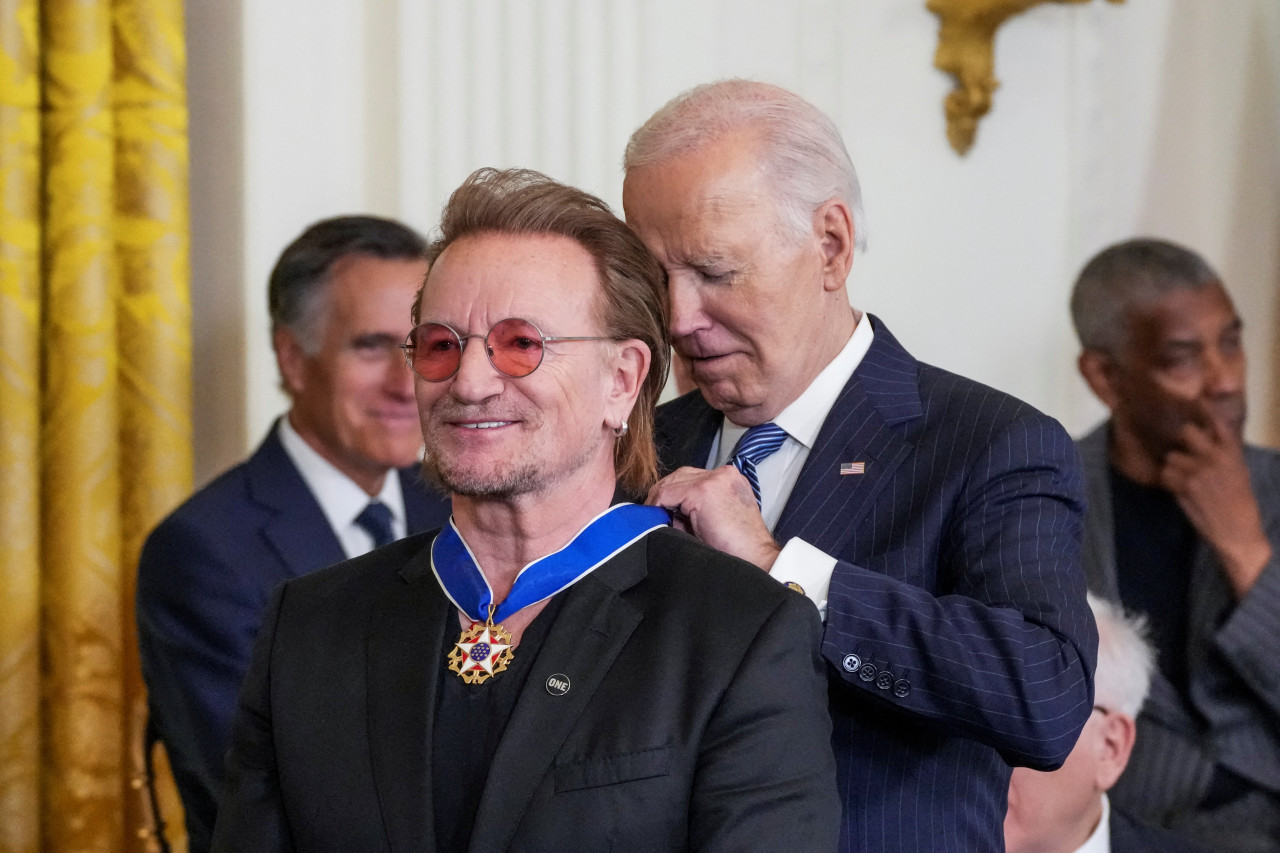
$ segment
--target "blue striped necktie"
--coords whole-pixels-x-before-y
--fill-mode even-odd
[[[756,466],[779,449],[787,437],[786,431],[772,422],[768,422],[751,427],[742,435],[734,449],[730,462],[740,471],[750,484],[758,506],[761,504],[761,492]]]
[[[367,532],[373,540],[375,547],[380,547],[395,541],[391,523],[392,517],[390,509],[383,503],[375,500],[370,502],[355,519],[355,523]]]

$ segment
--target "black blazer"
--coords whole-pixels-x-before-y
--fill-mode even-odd
[[[255,633],[271,592],[279,583],[346,559],[343,551],[322,510],[282,446],[274,426],[257,450],[246,460],[199,490],[158,525],[146,541],[139,561],[136,607],[142,670],[147,687],[150,718],[165,745],[184,806],[190,851],[204,853],[209,847],[237,695],[248,665]],[[415,468],[399,471],[410,533],[439,526],[448,520],[450,501],[424,486]]]
[[[838,559],[831,582],[823,649],[832,681],[833,738],[845,811],[840,850],[968,853],[1003,850],[1003,826],[1011,764],[1051,770],[1065,760],[1092,708],[1092,672],[1097,640],[1080,565],[1082,490],[1078,459],[1071,439],[1057,422],[1010,396],[913,359],[876,317],[866,315],[876,331],[873,343],[826,418],[773,532],[779,543],[796,536]],[[659,409],[657,440],[664,467],[703,466],[723,417],[695,391]],[[865,474],[841,475],[840,463],[862,461]]]
[[[825,685],[817,649],[820,624],[813,605],[747,564],[708,549],[683,534],[664,527],[642,539],[567,590],[493,759],[471,840],[471,851],[587,851],[610,850],[825,851],[833,848],[839,819]],[[421,534],[322,572],[285,583],[268,610],[241,700],[228,761],[228,780],[213,846],[218,851],[434,852],[431,760],[437,676],[447,654],[443,628],[457,617],[430,570],[429,536]],[[545,685],[552,675],[569,680],[569,693],[554,696]]]

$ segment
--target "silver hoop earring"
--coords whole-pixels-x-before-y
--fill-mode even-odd
[[[621,438],[628,433],[629,427],[625,420],[618,427],[613,428],[613,433],[616,438]]]

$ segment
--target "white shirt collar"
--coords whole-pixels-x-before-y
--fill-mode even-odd
[[[1103,792],[1102,797],[1102,812],[1098,825],[1083,845],[1077,849],[1076,853],[1111,853],[1110,832],[1110,809],[1108,797]]]
[[[354,524],[354,520],[373,499],[380,500],[391,512],[393,529],[402,536],[406,525],[404,503],[399,476],[386,476],[380,493],[371,498],[363,489],[310,446],[293,428],[286,415],[279,419],[278,435],[286,452],[294,463],[340,540],[344,540],[344,532]]]
[[[836,356],[797,398],[773,419],[773,423],[784,429],[790,438],[800,443],[807,450],[811,450],[822,425],[843,389],[871,346],[874,336],[872,325],[866,314],[855,310],[857,323],[851,337]],[[717,449],[717,464],[725,464],[732,450],[747,428],[733,423],[726,417],[723,421]]]

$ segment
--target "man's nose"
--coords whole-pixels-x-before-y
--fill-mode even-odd
[[[466,342],[460,355],[460,363],[457,371],[450,381],[452,385],[451,392],[457,399],[470,402],[486,399],[501,392],[504,378],[491,363],[486,350],[487,343],[482,339],[476,338]]]
[[[1245,384],[1245,357],[1242,349],[1238,348],[1228,351],[1212,348],[1207,359],[1205,375],[1205,384],[1207,392],[1216,396],[1231,395],[1243,392]]]
[[[691,276],[683,274],[670,275],[668,287],[669,321],[671,335],[678,338],[687,336],[705,328],[708,324],[699,287],[690,280]]]
[[[397,346],[390,351],[390,364],[387,369],[384,385],[387,392],[394,396],[409,399],[414,398],[414,374],[405,356],[404,350]]]

